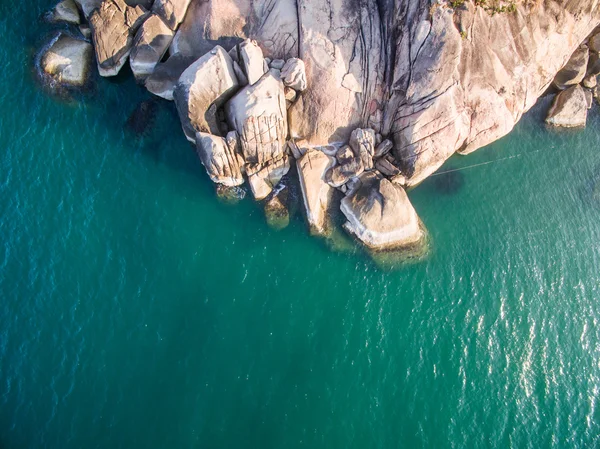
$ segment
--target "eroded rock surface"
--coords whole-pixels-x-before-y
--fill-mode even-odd
[[[222,131],[218,122],[217,111],[237,90],[238,82],[233,70],[231,57],[222,47],[218,46],[192,64],[183,72],[176,85],[173,94],[184,132],[189,141],[195,142],[196,132],[203,132],[221,135]]]
[[[224,138],[206,133],[198,132],[196,135],[196,150],[208,174],[213,182],[229,187],[238,186],[244,183],[241,168],[244,162],[239,151],[238,138],[235,132],[230,133]]]
[[[191,0],[155,0],[152,9],[155,14],[162,18],[165,23],[174,31],[183,20]]]
[[[90,72],[90,67],[92,63],[92,45],[88,42],[60,33],[52,42],[41,58],[40,63],[42,70],[60,84],[68,86],[82,87],[86,82]]]
[[[168,49],[173,37],[173,32],[163,21],[159,16],[153,14],[142,24],[137,33],[134,40],[133,48],[130,55],[130,63],[132,71],[137,80],[141,81],[145,79],[154,72],[156,66],[160,61]]]
[[[141,6],[130,7],[124,0],[104,0],[98,9],[94,10],[91,14],[89,21],[92,31],[93,42],[100,76],[115,76],[125,63],[131,51],[135,34],[148,15],[148,11]]]
[[[152,93],[167,100],[173,100],[173,93],[176,85],[183,72],[196,60],[192,57],[185,56],[178,54],[171,56],[166,62],[157,64],[153,72],[145,81],[145,87]]]

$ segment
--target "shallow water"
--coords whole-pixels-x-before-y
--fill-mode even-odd
[[[441,171],[497,161],[463,170],[460,188],[441,195],[434,176],[408,194],[432,238],[432,252],[426,261],[394,270],[383,270],[363,252],[333,251],[321,240],[309,237],[300,213],[283,232],[268,228],[261,208],[248,197],[234,207],[216,200],[214,188],[181,131],[172,105],[159,104],[155,126],[142,136],[134,136],[125,124],[139,102],[150,97],[129,78],[98,81],[95,92],[69,102],[50,97],[36,83],[30,67],[41,36],[47,29],[37,18],[53,1],[40,0],[23,7],[0,3],[0,23],[3,27],[0,136],[0,227],[3,239],[0,254],[0,448],[11,448],[242,447],[246,448],[593,447],[599,444],[600,346],[600,215],[599,198],[593,194],[600,164],[600,113],[595,105],[586,131],[560,133],[546,129],[541,121],[549,100],[543,100],[508,137],[467,157],[452,158]]]

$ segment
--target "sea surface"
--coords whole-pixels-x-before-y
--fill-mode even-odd
[[[248,197],[235,207],[218,201],[213,186],[182,133],[172,103],[159,103],[155,124],[141,137],[124,126],[138,103],[151,97],[128,76],[98,80],[88,94],[67,99],[49,95],[36,80],[33,57],[52,29],[38,19],[54,0],[0,1],[1,60],[0,93],[0,449],[43,448],[261,448],[592,448],[600,445],[600,112],[594,105],[585,131],[555,132],[542,124],[549,99],[542,99],[509,136],[469,156],[452,158],[439,172],[464,169],[434,176],[408,194],[431,236],[431,255],[424,261],[405,266],[382,267],[362,251],[341,251],[309,235],[300,212],[282,232],[268,228],[261,208]]]

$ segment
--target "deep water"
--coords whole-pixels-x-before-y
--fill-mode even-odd
[[[91,93],[68,100],[49,96],[36,81],[31,61],[49,28],[37,20],[52,0],[15,3],[2,0],[0,7],[1,44],[0,125],[0,448],[89,448],[493,448],[598,447],[600,431],[600,269],[600,113],[595,105],[585,131],[556,133],[541,123],[549,100],[541,100],[509,136],[469,156],[451,159],[440,171],[482,164],[460,171],[460,179],[446,182],[431,178],[408,194],[431,236],[433,250],[427,261],[384,271],[363,252],[332,251],[323,241],[309,236],[300,213],[283,232],[269,229],[261,209],[248,197],[234,207],[217,200],[213,186],[182,133],[172,104],[158,103],[154,125],[138,134],[127,121],[140,103],[151,98],[128,77],[98,81]]]

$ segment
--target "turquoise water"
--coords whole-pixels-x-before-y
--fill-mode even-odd
[[[0,448],[289,448],[592,447],[600,445],[600,327],[600,193],[594,195],[595,182],[600,183],[600,113],[594,106],[586,131],[555,133],[541,124],[548,101],[544,99],[508,137],[470,156],[451,159],[441,171],[499,161],[431,178],[409,194],[431,235],[434,250],[426,262],[384,271],[364,254],[333,252],[322,241],[310,237],[299,214],[283,232],[268,229],[261,209],[248,198],[234,207],[217,202],[212,185],[183,136],[172,105],[160,105],[156,125],[145,137],[136,137],[123,128],[130,113],[148,95],[128,78],[98,81],[95,91],[71,102],[49,97],[36,83],[30,64],[46,28],[37,18],[53,1],[42,0],[15,8],[6,1],[0,4],[1,45],[0,192]]]

